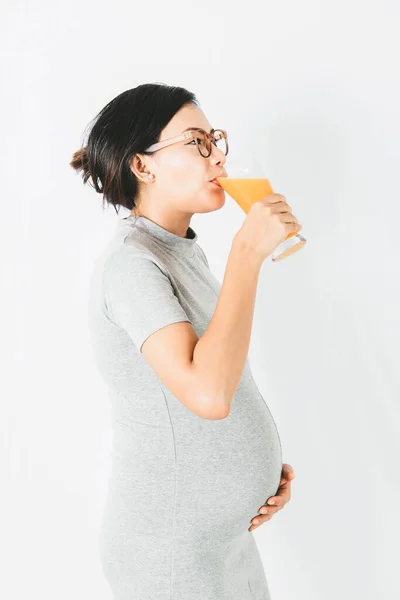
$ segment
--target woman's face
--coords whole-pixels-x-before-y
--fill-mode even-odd
[[[225,203],[225,191],[210,181],[223,172],[226,159],[224,152],[212,144],[212,151],[209,158],[204,158],[200,154],[195,140],[186,140],[161,149],[151,156],[142,156],[146,162],[147,171],[155,175],[154,181],[146,185],[145,195],[155,200],[159,197],[163,205],[178,212],[190,214],[199,213],[205,213],[220,209]],[[181,108],[162,131],[159,141],[180,135],[188,128],[196,127],[204,129],[208,134],[212,128],[201,109],[193,105],[188,105]],[[221,127],[219,123],[214,128]]]

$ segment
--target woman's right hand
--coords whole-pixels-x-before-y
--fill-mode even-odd
[[[277,247],[282,242],[287,238],[288,234],[299,232],[302,228],[297,219],[292,213],[291,208],[287,203],[285,198],[282,194],[273,193],[256,202],[251,206],[241,227],[234,237],[234,241],[242,248],[248,250],[253,253],[263,262]]]

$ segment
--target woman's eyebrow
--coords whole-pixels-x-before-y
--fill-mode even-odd
[[[189,127],[183,131],[181,132],[183,133],[190,130],[201,131],[203,131],[204,133],[205,130],[201,128],[197,127]],[[214,129],[215,128],[212,128],[209,133],[211,133]]]

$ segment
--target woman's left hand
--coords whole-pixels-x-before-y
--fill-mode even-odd
[[[290,499],[291,485],[291,480],[295,477],[293,469],[289,464],[283,463],[282,468],[280,484],[276,495],[267,499],[267,503],[261,506],[259,510],[260,515],[258,515],[251,520],[252,524],[247,531],[252,531],[270,519],[277,511],[281,510]]]

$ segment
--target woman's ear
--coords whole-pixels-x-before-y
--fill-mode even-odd
[[[143,155],[137,154],[133,158],[131,162],[131,169],[136,177],[140,182],[147,183],[153,179],[154,179],[154,176],[150,177],[148,176],[152,175],[146,165],[145,159]]]

